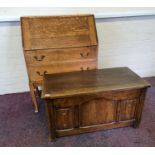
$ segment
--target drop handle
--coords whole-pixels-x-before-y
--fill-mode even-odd
[[[83,67],[79,68],[82,70],[80,71],[84,71],[84,68]]]
[[[38,70],[36,73],[40,76],[42,76],[48,72],[46,71],[45,71],[41,74]]]
[[[84,53],[80,53],[81,57],[83,58],[87,58],[89,55],[89,53],[83,54]]]
[[[43,55],[41,55],[40,58],[37,56],[32,57],[37,61],[44,61],[42,60],[46,57]]]
[[[88,66],[85,70],[82,66],[81,69],[80,67],[81,71],[87,70],[91,70],[90,69]]]

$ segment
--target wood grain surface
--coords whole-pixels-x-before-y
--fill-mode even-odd
[[[35,107],[35,111],[38,111],[38,107],[37,102],[35,98],[34,93],[38,86],[42,85],[43,74],[49,74],[66,72],[79,71],[83,71],[87,70],[96,69],[98,64],[97,65],[98,49],[98,41],[95,23],[94,16],[92,15],[71,15],[69,16],[37,16],[21,17],[22,40],[23,44],[24,55],[26,63],[29,80],[30,91]]]
[[[82,94],[95,93],[112,90],[121,90],[137,88],[142,88],[147,87],[150,85],[148,83],[141,78],[128,68],[126,67],[122,67],[118,68],[114,68],[104,69],[93,70],[82,72],[76,72],[64,73],[49,75],[51,74],[44,75],[42,98],[56,98]]]
[[[106,129],[128,126],[132,126],[135,128],[139,127],[141,119],[145,98],[146,91],[150,84],[145,81],[128,68],[126,66],[121,68],[117,68],[103,69],[93,70],[82,72],[75,72],[55,74],[44,75],[43,91],[42,96],[46,101],[46,105],[48,108],[47,113],[48,111],[49,135],[49,139],[53,141],[58,137],[68,135],[76,134],[101,130]]]
[[[23,38],[23,46],[24,50],[46,49],[51,48],[60,48],[73,47],[86,46],[97,45],[97,38],[95,25],[93,17],[93,15],[83,15],[79,16],[49,16],[23,17],[21,18],[22,26],[22,32],[24,37]]]

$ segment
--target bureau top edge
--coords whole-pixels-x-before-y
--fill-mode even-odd
[[[94,16],[93,14],[69,14],[71,15],[67,14],[65,15],[39,15],[25,16],[21,16],[20,19],[21,20],[25,18],[52,18],[50,17],[54,18],[58,18],[61,17],[59,18],[64,17],[77,17],[75,16],[84,17],[82,16],[86,17],[87,15],[87,17],[91,16],[95,17]]]

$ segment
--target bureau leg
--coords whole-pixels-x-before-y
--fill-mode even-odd
[[[36,88],[34,87],[33,83],[29,83],[30,91],[30,92],[34,106],[34,112],[37,113],[38,113],[38,106],[36,98],[35,93]]]
[[[133,129],[134,127],[135,129],[140,127],[139,126],[140,123],[135,122],[133,125]]]

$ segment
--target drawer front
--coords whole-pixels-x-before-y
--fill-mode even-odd
[[[56,63],[54,65],[54,63],[50,65],[40,66],[28,66],[28,71],[29,77],[31,81],[42,81],[43,76],[44,74],[59,73],[66,72],[77,71],[81,71],[79,70],[83,71],[85,70],[96,69],[97,67],[97,62],[96,60],[93,60],[89,61],[76,62]]]
[[[96,59],[97,57],[97,50],[96,46],[92,47],[87,47],[75,48],[59,49],[55,49],[41,50],[29,51],[25,51],[25,55],[26,61],[28,65],[35,65],[33,66],[40,65],[46,65],[54,63],[65,62],[73,61],[71,62],[77,61],[81,61],[91,59]]]

